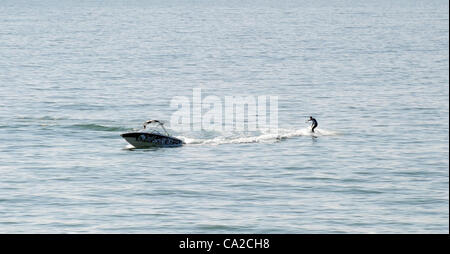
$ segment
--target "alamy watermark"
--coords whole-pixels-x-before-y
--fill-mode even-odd
[[[176,110],[172,115],[170,121],[171,128],[177,131],[199,131],[203,130],[210,131],[241,131],[239,132],[263,130],[275,134],[278,130],[278,96],[269,96],[265,95],[253,96],[225,96],[223,100],[217,96],[210,95],[203,98],[201,88],[193,88],[192,101],[189,97],[183,96],[177,96],[173,97],[170,103],[170,107]]]

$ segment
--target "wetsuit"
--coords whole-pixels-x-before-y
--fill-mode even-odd
[[[312,121],[312,126],[310,127],[312,127],[311,131],[314,132],[314,130],[318,125],[317,120],[313,118],[312,118],[308,121]]]

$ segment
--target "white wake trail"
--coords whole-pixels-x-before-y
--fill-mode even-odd
[[[207,144],[212,145],[231,144],[254,143],[270,143],[277,142],[284,139],[300,136],[314,136],[316,137],[337,135],[337,133],[335,132],[322,129],[316,129],[314,134],[312,133],[310,128],[306,128],[302,129],[295,130],[289,129],[278,129],[278,133],[271,133],[264,129],[260,135],[250,136],[230,136],[220,136],[212,138],[203,139],[199,138],[194,138],[182,136],[177,136],[177,138],[181,139],[187,144]]]

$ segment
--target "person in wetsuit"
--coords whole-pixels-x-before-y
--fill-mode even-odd
[[[311,129],[311,130],[314,134],[314,130],[318,125],[317,120],[311,116],[310,117],[308,121],[308,122],[310,121],[312,122]]]

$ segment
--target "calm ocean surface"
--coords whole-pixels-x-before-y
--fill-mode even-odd
[[[449,25],[448,1],[308,1],[113,1],[24,1],[2,0],[0,4],[0,233],[449,233]],[[169,120],[175,109],[169,106],[174,95],[192,97],[193,88],[202,88],[203,96],[278,95],[280,140],[263,133],[173,132],[188,143],[180,148],[130,150],[119,134],[139,127],[147,119]],[[310,115],[316,116],[319,123],[319,136],[315,139],[308,133],[306,119]]]

